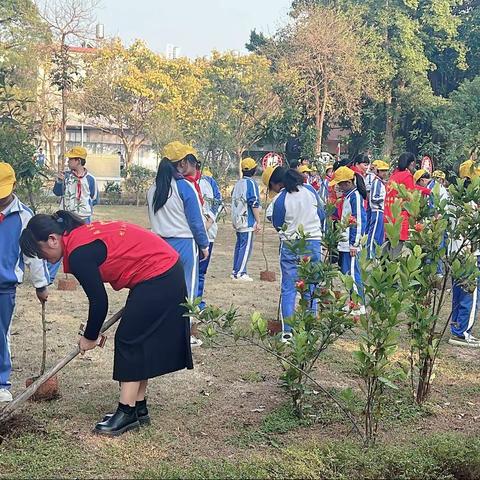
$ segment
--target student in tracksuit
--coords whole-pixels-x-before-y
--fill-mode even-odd
[[[278,193],[268,208],[267,216],[280,235],[280,264],[282,277],[281,286],[281,304],[283,341],[288,341],[291,337],[292,329],[288,322],[295,312],[295,307],[297,292],[295,284],[298,279],[298,257],[286,244],[299,238],[299,227],[303,228],[304,233],[308,234],[305,255],[309,256],[312,263],[321,261],[322,222],[325,215],[322,202],[314,188],[310,185],[304,183],[302,174],[292,169],[287,170],[277,167],[267,167],[262,176],[263,182],[269,190]],[[312,305],[313,310],[316,306]]]
[[[48,270],[45,262],[36,258],[29,259],[21,255],[19,240],[22,232],[33,214],[13,193],[16,179],[13,168],[8,163],[0,163],[0,278],[0,402],[9,402],[13,400],[10,391],[11,358],[10,349],[10,330],[15,304],[16,288],[23,280],[25,263],[29,266],[33,285],[36,289],[38,299],[44,303],[48,296],[47,286],[49,282]]]
[[[370,218],[368,225],[368,235],[367,246],[369,258],[374,258],[376,254],[376,247],[383,245],[385,236],[384,229],[384,207],[386,192],[385,183],[389,168],[388,164],[380,160],[376,160],[372,164],[371,172],[373,179],[370,184],[369,196]]]
[[[477,283],[473,292],[465,290],[458,282],[453,282],[452,291],[452,311],[450,344],[469,347],[480,348],[480,339],[473,336],[471,332],[476,320],[480,306],[479,292],[480,286],[480,275],[477,279]],[[469,184],[473,178],[477,178],[480,173],[478,170],[474,170],[474,162],[470,160],[461,165],[459,171],[459,177],[465,179],[465,187]],[[477,264],[480,269],[480,250],[473,253],[477,259]],[[459,247],[452,244],[452,251]]]
[[[90,223],[93,213],[93,207],[98,204],[99,200],[98,187],[95,177],[85,168],[87,155],[87,150],[83,147],[78,146],[73,148],[66,153],[69,171],[61,174],[57,177],[55,184],[53,188],[53,192],[56,196],[61,197],[60,208],[67,211],[77,214],[85,223]],[[61,262],[54,264],[48,264],[49,272],[51,281],[54,281],[58,272]]]
[[[360,241],[365,232],[366,222],[366,214],[363,199],[356,187],[354,182],[355,172],[347,167],[341,167],[335,171],[334,177],[330,184],[337,185],[344,195],[341,222],[348,222],[348,226],[341,240],[338,245],[340,270],[345,274],[349,274],[354,279],[354,289],[359,296],[364,300],[363,286],[360,273],[358,258],[361,246]],[[365,313],[365,306],[361,304],[359,313]]]
[[[203,174],[199,182],[204,201],[204,212],[206,219],[207,234],[209,239],[209,254],[208,258],[201,262],[199,268],[199,277],[197,297],[203,298],[199,306],[201,309],[205,308],[205,303],[203,299],[204,287],[205,283],[205,278],[211,258],[215,239],[218,231],[218,226],[216,220],[222,204],[222,196],[219,187],[212,174],[209,170],[204,169]]]
[[[256,171],[257,164],[253,158],[244,158],[241,163],[243,178],[237,181],[232,193],[232,202],[231,211],[233,228],[236,230],[236,241],[231,279],[241,281],[254,281],[247,273],[247,265],[252,252],[254,236],[255,233],[260,231],[260,212],[261,206],[258,186],[253,177]]]
[[[186,179],[186,177],[195,177],[197,162],[197,153],[193,148],[176,141],[167,145],[164,150],[163,158],[159,165],[155,183],[149,190],[147,194],[148,210],[152,230],[163,238],[179,253],[181,262],[183,266],[187,288],[188,299],[192,300],[196,297],[198,289],[199,261],[199,248],[203,261],[209,257],[209,242],[204,222],[199,187],[193,182]]]

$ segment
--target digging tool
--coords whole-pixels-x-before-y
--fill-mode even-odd
[[[14,411],[20,407],[32,396],[33,396],[40,386],[59,371],[81,353],[78,345],[69,353],[55,365],[37,379],[17,397],[11,402],[6,405],[0,412],[0,423],[6,421],[12,413]],[[119,321],[122,316],[124,310],[123,308],[107,320],[103,325],[100,333],[104,333],[106,331],[118,321]]]
[[[264,281],[272,282],[276,282],[276,276],[275,272],[269,270],[268,260],[265,251],[265,232],[267,217],[266,213],[268,208],[264,208],[264,215],[262,229],[262,240],[261,244],[262,244],[261,248],[262,254],[265,260],[266,270],[260,272],[260,279]],[[265,203],[269,202],[268,201],[268,190],[267,188],[265,199]]]

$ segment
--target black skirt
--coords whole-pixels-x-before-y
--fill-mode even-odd
[[[186,312],[186,308],[180,305],[185,302],[187,294],[183,269],[179,261],[175,266],[163,274],[139,284],[131,290],[126,303],[125,310],[116,333],[115,340],[113,379],[119,381],[140,381],[187,368],[192,370],[193,366],[190,343],[190,325],[189,318],[183,316]]]

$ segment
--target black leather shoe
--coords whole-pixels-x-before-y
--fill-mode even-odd
[[[137,429],[141,426],[140,425],[135,407],[130,407],[119,404],[117,411],[111,416],[107,420],[97,423],[94,429],[94,433],[102,435],[113,436],[118,436],[130,430]]]
[[[151,421],[149,415],[148,409],[146,405],[146,401],[137,402],[139,401],[136,402],[136,408],[138,420],[140,424],[140,426],[146,426],[150,425]],[[115,414],[108,414],[103,418],[102,422],[106,421],[114,415]]]

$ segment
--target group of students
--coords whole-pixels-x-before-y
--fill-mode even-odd
[[[363,244],[367,249],[367,255],[372,259],[384,248],[388,248],[392,259],[400,254],[409,235],[409,213],[404,208],[401,212],[401,223],[400,242],[394,249],[386,241],[384,225],[387,221],[396,221],[391,208],[398,196],[398,186],[402,185],[408,190],[417,190],[429,199],[429,204],[433,207],[432,192],[437,192],[441,201],[448,198],[446,174],[438,169],[431,174],[425,169],[417,169],[415,155],[407,152],[399,156],[397,165],[389,177],[391,166],[382,160],[370,161],[367,155],[358,155],[352,160],[346,158],[326,167],[326,174],[316,187],[305,174],[305,163],[294,169],[270,167],[264,171],[262,179],[269,191],[278,193],[269,206],[268,217],[278,232],[281,240],[280,261],[282,276],[281,298],[283,331],[283,340],[288,341],[292,335],[288,320],[294,312],[296,292],[295,282],[298,278],[296,267],[298,260],[286,246],[286,242],[292,242],[299,237],[299,225],[308,236],[307,249],[312,261],[321,261],[321,239],[326,227],[324,208],[328,202],[335,206],[334,221],[340,221],[347,226],[338,245],[338,259],[340,270],[353,278],[354,290],[364,302],[351,313],[356,314],[365,314],[364,295],[359,265],[359,254]],[[450,344],[480,348],[480,341],[472,335],[472,329],[478,313],[479,301],[478,296],[479,276],[477,288],[472,292],[465,290],[459,282],[454,282],[452,288],[452,315]],[[469,160],[461,165],[458,176],[468,182],[480,175],[480,170],[475,168],[473,160]],[[443,275],[441,263],[438,267],[438,274]],[[474,252],[478,259],[480,266],[480,252]],[[441,245],[446,246],[446,238]],[[361,241],[366,235],[366,242]]]
[[[166,146],[154,182],[147,195],[151,231],[123,221],[90,221],[96,188],[85,170],[62,179],[62,185],[54,187],[62,194],[62,209],[52,215],[35,215],[14,195],[15,173],[9,164],[0,163],[0,245],[2,249],[2,261],[0,265],[0,401],[11,401],[9,332],[15,300],[15,289],[22,280],[24,264],[30,264],[33,282],[40,302],[47,301],[50,278],[46,264],[55,265],[63,259],[63,271],[74,275],[88,296],[89,310],[86,328],[79,340],[80,353],[94,348],[108,310],[108,299],[104,283],[110,283],[115,290],[126,288],[131,290],[115,338],[113,379],[120,383],[120,397],[116,411],[103,417],[93,429],[98,434],[116,436],[150,422],[146,399],[147,379],[186,368],[193,368],[191,346],[202,343],[191,334],[191,326],[183,304],[186,298],[203,297],[205,279],[218,227],[216,221],[222,206],[222,195],[209,170],[202,170],[197,153],[191,146],[173,142]],[[430,195],[432,184],[425,171],[415,172],[415,157],[411,154],[401,154],[398,165],[387,182],[389,165],[382,161],[369,162],[367,156],[357,156],[353,162],[341,161],[327,168],[327,176],[313,186],[306,181],[305,174],[295,168],[269,167],[263,171],[262,180],[269,191],[275,195],[265,212],[280,236],[282,341],[288,342],[293,334],[289,321],[295,310],[298,259],[286,244],[297,238],[300,226],[308,236],[306,253],[313,262],[322,261],[321,241],[325,230],[325,204],[332,201],[336,207],[335,219],[348,225],[338,245],[340,269],[353,277],[355,291],[364,298],[358,260],[363,236],[368,234],[369,255],[376,255],[376,247],[384,244],[384,216],[389,218],[398,183]],[[237,235],[231,277],[234,282],[253,281],[246,271],[256,233],[260,228],[261,201],[258,186],[254,179],[258,164],[251,157],[241,161],[243,177],[237,181],[232,193],[232,223]],[[480,346],[471,334],[478,296],[462,290],[460,285],[455,285],[453,296],[458,305],[451,334],[471,346]],[[77,147],[67,154],[71,170],[78,163],[85,168],[86,152]],[[408,238],[408,212],[402,212],[402,242]],[[81,217],[76,206],[85,199],[91,215]],[[434,181],[442,184],[442,172],[436,172]],[[72,192],[71,203],[65,201],[67,191]],[[357,313],[365,313],[365,306],[361,304]]]

